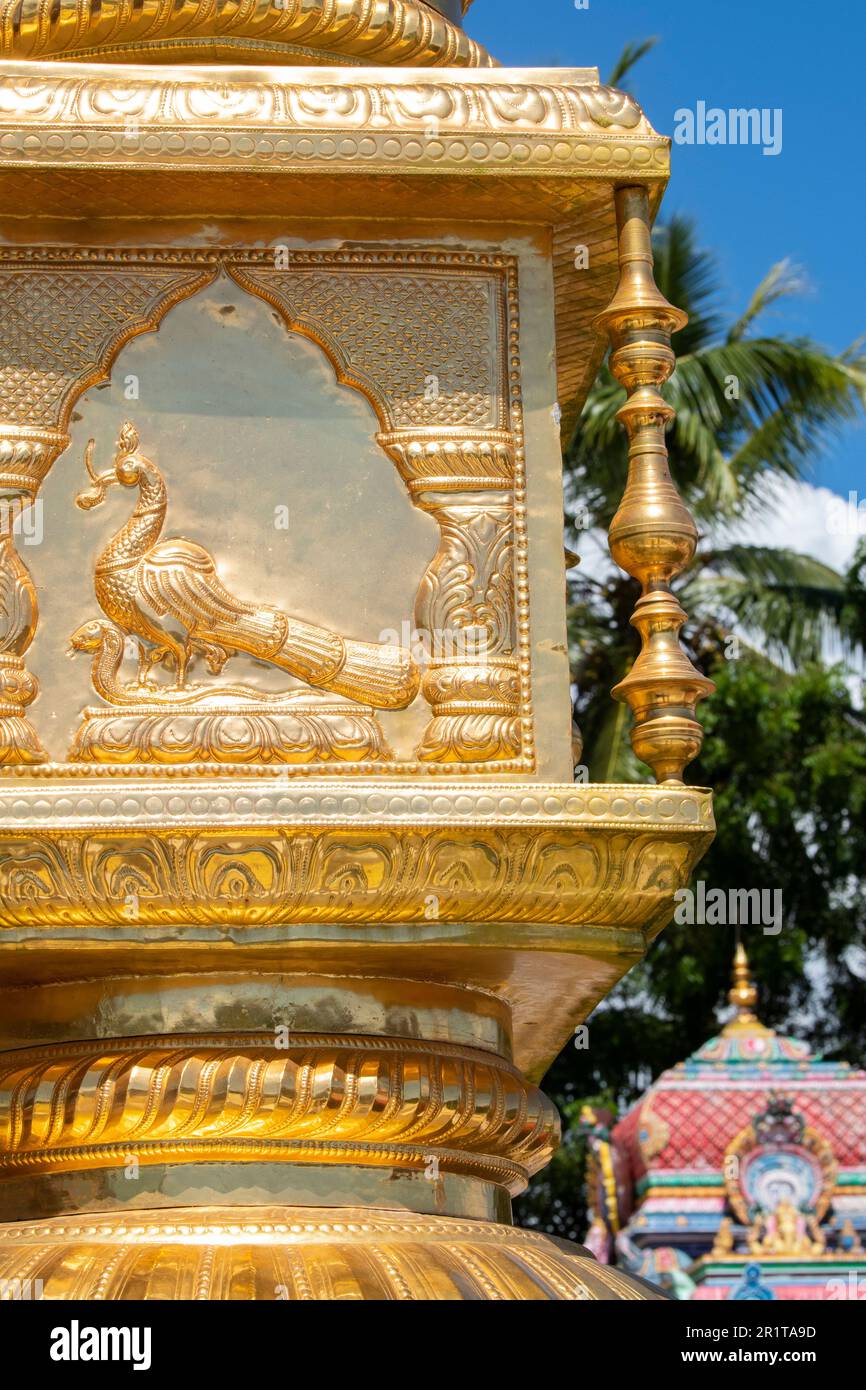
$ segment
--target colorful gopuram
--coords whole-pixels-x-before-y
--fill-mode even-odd
[[[737,948],[730,1001],[736,1013],[723,1030],[685,1061],[664,1073],[611,1131],[601,1116],[591,1117],[590,1195],[594,1218],[590,1241],[597,1253],[687,1299],[843,1300],[866,1297],[866,1074],[844,1063],[821,1061],[806,1044],[768,1029],[756,1015],[757,992],[742,945]]]

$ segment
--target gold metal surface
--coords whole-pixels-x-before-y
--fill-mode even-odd
[[[167,8],[156,0],[43,0],[4,0],[0,7],[0,55],[34,59],[86,58],[91,61],[143,61],[155,63],[230,61],[236,63],[256,63],[267,60],[300,63],[395,63],[414,66],[485,66],[493,62],[482,47],[467,37],[448,14],[452,0],[429,4],[416,0],[285,0],[279,6],[264,0],[241,6],[222,0],[207,6],[188,0]]]
[[[29,571],[18,553],[14,539],[15,505],[20,496],[10,487],[5,489],[0,514],[0,766],[38,764],[48,759],[35,730],[23,712],[38,694],[38,683],[25,667],[24,656],[34,637],[38,620],[38,605],[36,591]],[[13,454],[12,439],[4,440],[7,458]],[[26,444],[18,453],[30,454]]]
[[[682,656],[669,581],[689,559],[695,532],[667,476],[661,387],[673,366],[669,335],[681,319],[653,287],[648,229],[668,173],[668,150],[631,97],[600,85],[596,71],[499,70],[460,30],[460,4],[344,0],[230,8],[28,3],[0,9],[0,487],[40,539],[3,514],[0,565],[0,1279],[40,1278],[55,1298],[644,1298],[644,1287],[560,1243],[509,1228],[510,1199],[552,1154],[558,1121],[536,1083],[571,1033],[659,933],[713,833],[711,796],[676,781],[699,744],[693,704],[707,690]],[[641,580],[642,657],[622,687],[637,713],[635,745],[667,786],[574,784],[562,550],[561,453],[604,349],[609,334],[631,442],[631,478],[611,535],[614,557]],[[297,67],[254,67],[265,56],[288,57]]]
[[[275,305],[291,330],[303,333],[324,348],[342,383],[364,393],[385,429],[377,440],[395,461],[415,505],[437,517],[441,545],[422,579],[414,615],[418,639],[427,642],[429,661],[422,688],[433,715],[415,755],[422,762],[534,771],[536,763],[532,702],[523,415],[521,401],[516,265],[508,256],[386,251],[292,252],[275,267],[278,252],[172,250],[134,252],[117,264],[109,254],[93,250],[47,252],[37,270],[19,262],[8,280],[16,360],[45,356],[45,340],[27,310],[42,292],[49,266],[68,313],[82,286],[110,310],[110,329],[99,319],[90,345],[70,313],[63,326],[75,343],[73,361],[58,372],[54,344],[41,370],[6,369],[6,409],[25,420],[65,425],[82,389],[105,373],[121,345],[157,324],[167,309],[224,270],[243,288]],[[220,580],[211,556],[196,543],[160,540],[168,500],[161,470],[139,452],[136,430],[125,421],[113,472],[90,476],[93,486],[76,499],[80,507],[99,506],[116,481],[138,489],[137,507],[95,561],[96,596],[115,629],[78,624],[72,644],[95,653],[94,678],[112,704],[135,705],[136,713],[119,720],[88,711],[71,756],[100,762],[229,760],[312,764],[393,762],[387,741],[369,712],[347,727],[345,711],[336,713],[335,737],[327,737],[328,711],[286,709],[267,724],[254,704],[232,717],[217,709],[201,722],[188,718],[192,702],[221,699],[219,685],[180,694],[190,658],[199,651],[217,674],[231,651],[243,651],[308,683],[381,709],[405,708],[419,687],[415,663],[400,643],[361,643],[267,607],[237,601]],[[137,681],[120,687],[121,634],[154,645],[149,662],[142,646]],[[153,660],[174,662],[178,695],[149,689]],[[166,707],[158,725],[147,714],[148,702]],[[27,474],[19,484],[34,498],[37,480]],[[173,637],[165,620],[177,620],[185,631]],[[181,732],[168,713],[188,716]]]
[[[367,1208],[310,1210],[275,1205],[239,1219],[237,1210],[213,1208],[141,1213],[132,1218],[58,1219],[0,1226],[0,1279],[42,1278],[47,1298],[254,1300],[392,1300],[533,1301],[664,1300],[662,1291],[600,1264],[583,1250],[535,1233],[492,1223],[391,1215]]]
[[[91,440],[86,460],[92,487],[75,498],[79,507],[89,509],[103,504],[108,487],[116,484],[137,489],[133,512],[100,553],[95,564],[95,595],[108,621],[94,620],[72,634],[72,646],[94,652],[94,687],[107,703],[118,706],[157,706],[180,713],[227,702],[262,714],[262,707],[278,712],[287,695],[270,695],[240,686],[219,685],[213,690],[187,683],[187,670],[194,653],[203,655],[212,674],[220,675],[229,659],[242,650],[312,686],[381,708],[402,708],[413,701],[421,678],[410,653],[399,646],[360,644],[284,614],[277,609],[240,600],[224,586],[210,552],[185,538],[165,539],[162,535],[169,500],[160,469],[141,452],[138,433],[129,421],[122,427],[112,468],[102,475],[93,472]],[[125,638],[139,638],[138,674],[135,682],[123,683],[118,679]],[[174,681],[162,685],[153,678],[154,664],[173,666]],[[319,719],[326,725],[330,711],[323,706]],[[133,743],[131,753],[139,752],[138,761],[149,761]],[[171,627],[180,625],[182,636],[175,636]]]
[[[56,980],[41,980],[38,990],[12,980],[9,958],[4,961],[4,1009],[0,1024],[0,1053],[16,1045],[35,1048],[74,1037],[121,1039],[175,1034],[236,1032],[267,1033],[273,1038],[327,1031],[377,1037],[425,1038],[427,1045],[443,1042],[512,1059],[511,1017],[507,1005],[490,991],[471,991],[466,985],[438,984],[428,978],[415,982],[384,972],[352,976],[262,968],[257,961],[247,970],[244,957],[218,972],[192,966],[172,973],[158,968],[159,988],[155,991],[147,975],[125,974],[118,958],[112,971],[104,973],[68,953],[65,973],[55,966]]]
[[[124,1163],[110,1167],[89,1165],[72,1171],[35,1171],[7,1177],[0,1185],[0,1222],[38,1220],[84,1213],[112,1218],[121,1212],[128,1220],[181,1207],[196,1207],[203,1213],[216,1207],[233,1207],[239,1220],[258,1217],[258,1209],[275,1205],[294,1209],[362,1207],[383,1212],[512,1224],[512,1202],[506,1188],[475,1175],[465,1176],[439,1168],[437,1154],[431,1153],[424,1165],[414,1167],[315,1161],[309,1154],[303,1162],[286,1162],[284,1158],[259,1160],[249,1155],[240,1160],[228,1145],[221,1159],[188,1154],[142,1164],[132,1152]]]
[[[21,1172],[63,1172],[162,1161],[270,1161],[387,1167],[389,1171],[436,1168],[496,1183],[516,1194],[552,1155],[558,1138],[558,1119],[552,1105],[505,1060],[448,1045],[364,1037],[318,1037],[312,1033],[281,1048],[272,1035],[206,1035],[150,1037],[144,1042],[80,1043],[0,1054],[0,1123],[6,1136],[0,1152],[0,1182]]]
[[[616,287],[617,236],[612,187],[629,174],[646,187],[654,212],[669,172],[669,142],[656,134],[633,99],[600,85],[596,69],[455,71],[422,80],[410,70],[183,69],[113,68],[0,61],[0,206],[12,240],[20,239],[18,219],[44,216],[64,221],[47,240],[74,232],[74,216],[91,219],[90,237],[111,208],[105,239],[110,248],[128,245],[123,222],[150,217],[245,216],[254,208],[262,215],[332,219],[336,207],[341,221],[372,204],[380,218],[404,219],[422,201],[450,226],[487,218],[499,242],[505,218],[546,228],[553,240],[558,389],[563,437],[567,443],[604,349],[591,324]],[[587,267],[575,278],[575,250],[586,245]]]

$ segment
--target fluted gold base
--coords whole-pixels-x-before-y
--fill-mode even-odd
[[[460,21],[461,7],[452,0],[343,0],[284,0],[278,5],[262,0],[239,6],[220,3],[203,7],[194,0],[179,0],[169,8],[150,0],[134,5],[98,3],[94,0],[33,0],[13,23],[11,0],[0,3],[0,54],[19,58],[162,64],[181,61],[193,64],[230,63],[234,65],[290,62],[298,64],[375,64],[418,67],[491,67],[491,56],[463,32]]]
[[[352,1208],[308,1208],[276,1207],[243,1214],[237,1208],[185,1209],[146,1212],[110,1219],[77,1216],[44,1222],[0,1225],[0,1299],[27,1296],[55,1300],[258,1300],[583,1301],[665,1299],[663,1292],[599,1263],[584,1249],[531,1232],[497,1224]]]

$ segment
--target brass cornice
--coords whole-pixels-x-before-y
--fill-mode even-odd
[[[568,442],[605,347],[592,321],[609,303],[617,282],[617,232],[612,187],[623,180],[646,187],[653,216],[669,174],[669,140],[656,133],[631,97],[599,84],[597,69],[438,69],[427,73],[397,68],[167,68],[0,60],[0,206],[11,230],[23,217],[89,218],[89,234],[99,233],[106,216],[106,246],[121,257],[117,226],[147,217],[248,217],[253,206],[262,217],[278,217],[282,236],[288,219],[331,218],[335,209],[375,208],[376,216],[405,222],[407,206],[428,203],[440,218],[474,224],[474,233],[501,239],[504,222],[536,224],[551,236],[555,299],[558,391],[563,441]],[[575,270],[577,247],[587,247],[587,268]]]
[[[449,69],[423,79],[410,69],[197,68],[37,64],[6,60],[0,62],[0,167],[47,165],[86,168],[231,170],[252,168],[265,157],[269,178],[290,171],[337,173],[341,166],[375,172],[432,173],[490,177],[503,170],[511,177],[612,179],[629,172],[643,179],[667,177],[669,141],[657,135],[631,96],[599,84],[594,70],[501,69],[485,71]]]
[[[0,774],[0,834],[100,829],[110,826],[163,828],[230,825],[242,817],[244,824],[310,827],[377,825],[436,827],[520,826],[616,829],[692,830],[713,833],[712,794],[697,787],[660,787],[644,784],[568,784],[465,779],[439,780],[426,786],[416,781],[358,781],[348,787],[332,782],[290,780],[277,769],[263,768],[261,778],[239,767],[234,778],[226,767],[209,769],[218,780],[188,784],[203,769],[195,766],[174,769],[133,767],[87,767],[51,764],[43,768]]]

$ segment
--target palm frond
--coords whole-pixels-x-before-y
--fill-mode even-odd
[[[755,320],[775,303],[784,298],[802,295],[808,291],[809,283],[803,270],[787,257],[774,265],[757,287],[745,311],[729,330],[727,337],[729,343],[741,340],[746,334]]]
[[[844,615],[847,592],[846,578],[813,557],[784,549],[736,544],[703,554],[680,589],[682,601],[693,612],[709,611],[730,616],[740,628],[758,635],[771,654],[798,664],[822,660],[834,643],[840,645],[849,656],[857,645],[845,630]]]
[[[815,557],[785,548],[733,543],[707,550],[699,557],[697,567],[722,573],[730,572],[750,581],[780,583],[790,582],[823,589],[840,595],[845,592],[845,576]]]
[[[622,88],[624,80],[636,65],[654,48],[658,41],[658,37],[651,37],[641,41],[626,43],[619,57],[610,72],[606,80],[606,85]]]
[[[646,769],[638,761],[632,749],[629,734],[632,720],[628,706],[622,702],[616,701],[607,693],[608,708],[596,731],[591,748],[587,750],[589,776],[591,781],[604,784],[647,781]]]
[[[758,346],[758,374],[752,389],[740,383],[742,411],[749,424],[732,453],[729,465],[741,481],[745,496],[754,496],[756,480],[768,473],[797,478],[807,474],[814,462],[844,427],[858,417],[866,400],[866,360],[858,356],[847,361],[832,357],[810,341],[750,340],[740,346]]]

